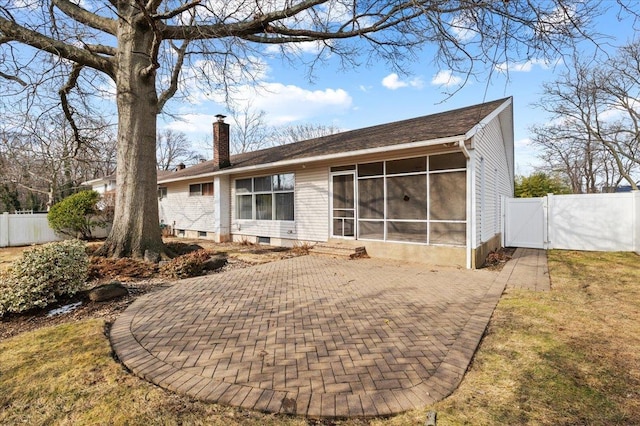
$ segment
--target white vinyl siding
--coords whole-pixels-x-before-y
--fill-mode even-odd
[[[194,231],[199,231],[214,232],[215,228],[214,219],[215,206],[212,196],[190,196],[190,185],[197,183],[206,183],[189,181],[185,182],[168,183],[161,185],[167,188],[166,195],[159,199],[159,217],[166,225],[171,226],[173,230],[180,229]]]
[[[511,197],[513,193],[513,177],[510,172],[511,168],[513,148],[512,144],[503,138],[503,127],[511,125],[509,118],[506,110],[487,124],[484,128],[480,129],[474,139],[475,149],[474,155],[475,179],[474,183],[475,189],[475,216],[476,222],[475,247],[489,240],[501,232],[501,223],[500,210],[501,196]]]
[[[305,241],[327,241],[329,233],[329,174],[327,166],[317,168],[308,168],[296,172],[296,190],[295,194],[296,222],[298,233],[298,239]]]

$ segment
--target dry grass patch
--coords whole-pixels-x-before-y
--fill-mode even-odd
[[[0,343],[0,424],[48,424],[141,425],[157,424],[170,425],[186,424],[193,425],[305,425],[304,420],[263,414],[195,401],[163,390],[128,373],[113,359],[108,341],[104,334],[104,322],[100,320],[92,320],[43,329],[18,336]]]
[[[31,247],[32,246],[22,246],[20,247],[10,247],[0,248],[0,271],[5,270],[10,266],[12,262],[20,258],[23,251]]]
[[[552,279],[552,292],[539,293],[522,290],[511,290],[502,297],[471,367],[460,387],[452,396],[430,408],[439,411],[438,425],[493,425],[497,424],[526,425],[606,425],[637,424],[640,420],[640,299],[640,257],[631,253],[597,253],[562,251],[550,251],[549,266]]]

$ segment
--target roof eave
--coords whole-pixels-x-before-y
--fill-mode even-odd
[[[479,131],[484,128],[487,124],[501,113],[508,107],[512,105],[513,99],[512,97],[508,97],[502,104],[496,108],[468,131],[465,135],[465,139],[468,140],[472,138]]]

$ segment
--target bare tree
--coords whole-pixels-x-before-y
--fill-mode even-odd
[[[0,0],[0,74],[11,86],[9,92],[24,93],[43,78],[67,77],[60,93],[60,104],[68,120],[73,124],[76,112],[68,99],[86,84],[97,90],[107,83],[101,75],[113,81],[118,116],[117,159],[117,195],[113,228],[101,251],[112,256],[144,256],[145,252],[161,253],[164,249],[158,228],[155,163],[157,116],[182,85],[180,80],[191,76],[195,83],[216,88],[231,89],[235,83],[256,74],[264,44],[281,46],[282,54],[293,61],[300,52],[294,47],[302,43],[316,43],[319,55],[307,64],[310,70],[328,54],[343,61],[344,66],[354,66],[361,59],[385,61],[392,67],[399,68],[426,44],[435,47],[435,61],[450,69],[472,75],[496,63],[536,56],[554,56],[576,39],[588,36],[590,19],[599,15],[598,3],[579,0],[554,0],[543,2],[524,0],[498,1],[459,0],[453,1],[414,0],[408,1],[312,0],[233,2],[154,0],[118,0],[83,2],[64,0],[20,1]],[[22,49],[19,45],[28,45],[33,49]],[[187,65],[192,73],[183,73]]]
[[[231,151],[236,154],[250,151],[254,151],[269,146],[269,141],[270,129],[265,120],[266,112],[262,110],[256,111],[249,103],[240,111],[234,111],[233,117],[234,123],[231,138]]]
[[[78,128],[83,129],[84,143],[80,146],[76,145],[72,128],[61,114],[48,115],[43,114],[35,118],[28,115],[22,115],[19,124],[9,116],[5,123],[13,123],[12,128],[0,130],[0,162],[2,166],[0,181],[8,188],[15,188],[18,194],[18,199],[24,202],[29,201],[37,209],[48,207],[77,190],[82,182],[100,176],[104,176],[114,171],[115,140],[112,135],[110,127],[98,119],[89,122],[77,121]],[[42,203],[37,201],[43,199]]]
[[[552,124],[533,128],[533,142],[543,149],[543,154],[550,166],[555,168],[560,161],[575,190],[596,192],[598,187],[606,189],[615,188],[622,180],[626,180],[634,190],[638,188],[633,174],[640,171],[640,42],[635,42],[621,49],[614,58],[604,58],[594,65],[586,64],[575,57],[571,69],[559,77],[556,81],[544,85],[544,94],[539,106],[552,114]]]
[[[546,164],[539,169],[552,175],[560,174],[566,179],[573,193],[595,193],[614,189],[622,182],[623,178],[617,171],[617,164],[604,145],[598,142],[573,121],[569,120],[547,125],[539,125],[531,128],[532,136],[532,144],[540,150],[540,157]],[[631,173],[633,169],[633,163],[627,160],[622,159],[626,172]]]
[[[157,166],[159,170],[169,170],[175,167],[180,163],[188,164],[196,162],[199,158],[198,153],[191,149],[191,144],[184,133],[174,131],[169,129],[158,133],[157,138],[157,148],[156,152],[157,160]]]
[[[309,139],[312,139],[337,133],[343,130],[336,125],[329,125],[306,123],[301,123],[303,124],[292,125],[275,128],[271,136],[274,145],[283,145]]]

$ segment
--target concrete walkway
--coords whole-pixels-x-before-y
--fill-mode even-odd
[[[501,273],[501,279],[507,281],[507,289],[523,289],[535,291],[550,291],[550,280],[547,261],[547,255],[545,250],[524,248],[517,248],[511,260],[506,263]]]
[[[425,406],[449,395],[460,383],[507,282],[524,269],[514,269],[508,273],[461,270],[367,259],[352,261],[311,256],[304,256],[243,269],[181,281],[169,289],[139,298],[116,321],[111,330],[112,345],[121,361],[136,374],[160,386],[202,400],[273,413],[279,412],[317,417],[340,417],[389,415]]]

